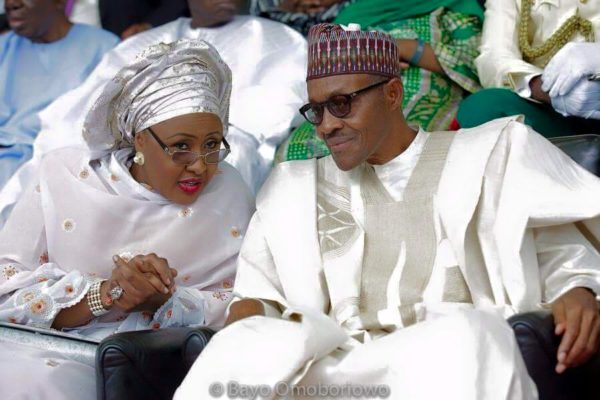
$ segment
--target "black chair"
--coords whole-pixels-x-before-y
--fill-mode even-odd
[[[600,176],[600,134],[597,135],[588,134],[584,135],[551,138],[550,141],[562,150],[580,165],[597,176]]]
[[[97,394],[99,400],[136,399],[152,400],[170,399],[194,361],[213,335],[213,331],[203,328],[173,328],[164,330],[120,333],[105,339],[100,345],[96,353]],[[560,339],[554,333],[554,326],[552,317],[549,313],[537,312],[520,314],[512,317],[508,320],[514,331],[529,374],[537,385],[541,400],[583,400],[600,398],[600,386],[595,379],[600,378],[600,354],[584,366],[572,369],[561,375],[555,374],[556,356]],[[600,176],[600,135],[583,135],[551,139],[553,142],[573,159],[594,174]]]
[[[515,333],[518,344],[529,373],[538,388],[540,400],[596,400],[600,398],[600,386],[596,379],[600,378],[600,353],[583,366],[570,369],[559,375],[555,371],[557,360],[557,352],[561,337],[554,335],[554,323],[552,315],[547,312],[533,312],[512,316],[508,321]]]
[[[161,330],[149,331],[126,332],[110,336],[100,343],[96,353],[96,371],[97,399],[103,399],[154,400],[171,399],[175,391],[182,381],[196,359],[211,338],[214,332],[206,328],[170,328]]]

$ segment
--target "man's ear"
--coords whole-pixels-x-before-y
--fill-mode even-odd
[[[386,102],[390,110],[401,109],[403,98],[404,91],[402,81],[398,78],[393,78],[384,86],[384,90]]]

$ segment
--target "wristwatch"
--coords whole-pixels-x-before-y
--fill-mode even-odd
[[[102,301],[100,289],[102,284],[105,280],[100,279],[95,281],[91,284],[90,288],[87,293],[87,303],[90,310],[95,317],[101,316],[109,312],[110,308],[106,308]]]

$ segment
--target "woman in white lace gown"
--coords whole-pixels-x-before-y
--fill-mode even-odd
[[[206,42],[184,40],[171,44],[161,44],[149,48],[108,83],[86,118],[83,134],[90,151],[66,148],[49,153],[44,159],[40,179],[26,191],[0,235],[0,320],[51,329],[59,329],[97,339],[118,332],[179,326],[202,325],[217,328],[222,326],[234,279],[236,258],[249,220],[254,209],[253,198],[237,171],[224,161],[230,148],[225,138],[231,87],[231,72],[213,47]],[[95,398],[94,368],[55,352],[0,341],[0,398],[71,399]]]

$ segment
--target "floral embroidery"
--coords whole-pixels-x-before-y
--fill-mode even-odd
[[[186,283],[190,280],[191,276],[190,278],[190,275],[185,275],[182,279],[183,282]]]
[[[45,300],[41,299],[31,304],[30,309],[32,313],[37,314],[43,314],[46,309],[47,305]]]
[[[68,296],[72,295],[75,291],[74,287],[70,284],[65,286],[65,292]]]
[[[8,323],[9,322],[14,324],[15,323],[17,323],[17,319],[14,317],[9,317],[8,319]]]
[[[8,265],[4,267],[3,272],[3,276],[4,276],[7,281],[17,273],[17,269],[12,265]]]
[[[235,238],[241,237],[240,236],[241,234],[238,228],[236,227],[232,227],[230,231],[231,236]]]
[[[75,221],[74,221],[71,219],[65,219],[63,223],[63,230],[67,232],[71,232],[75,230],[75,225],[76,227]]]
[[[41,265],[45,264],[49,262],[49,256],[47,251],[43,253],[42,253],[39,258],[39,264]]]
[[[30,292],[28,292],[23,295],[23,299],[25,302],[29,302],[33,300],[35,297],[34,293]]]
[[[155,330],[160,328],[161,326],[161,324],[157,322],[156,322],[152,324],[152,329],[156,329]]]
[[[231,281],[227,280],[223,282],[223,288],[228,289],[232,288],[232,286],[233,286]]]
[[[166,317],[169,318],[171,318],[173,313],[173,311],[174,310],[170,309],[166,312]]]
[[[179,216],[184,218],[187,217],[191,216],[193,214],[193,210],[190,208],[184,208],[179,211]]]
[[[228,294],[224,292],[213,292],[213,297],[214,297],[219,300],[226,300],[228,298]]]
[[[51,359],[47,359],[46,361],[46,365],[51,367],[55,367],[59,365],[61,365],[56,361]]]
[[[87,179],[89,176],[89,172],[87,168],[85,168],[79,173],[79,177],[82,179]]]
[[[116,182],[120,181],[119,180],[119,177],[117,175],[113,174],[111,174],[110,177],[111,181]]]
[[[42,283],[48,281],[48,278],[42,277],[38,278],[37,281],[38,283]]]

